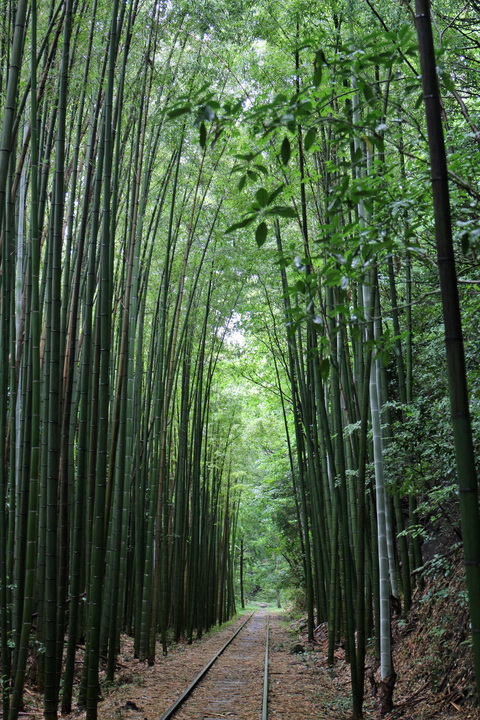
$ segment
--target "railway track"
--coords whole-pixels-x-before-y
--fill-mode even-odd
[[[184,692],[158,720],[195,720],[207,718],[213,720],[241,718],[245,720],[250,717],[257,719],[261,716],[262,720],[268,720],[268,675],[269,615],[263,611],[252,613],[208,663]]]

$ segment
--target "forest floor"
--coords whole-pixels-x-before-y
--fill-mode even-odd
[[[406,616],[397,616],[393,622],[394,662],[397,680],[394,692],[395,710],[383,718],[390,720],[478,720],[479,714],[475,692],[473,667],[467,632],[468,618],[461,561],[446,562],[437,556],[431,562],[422,589],[416,589],[412,608]],[[315,629],[315,643],[307,643],[305,620],[293,620],[281,611],[271,610],[269,720],[346,720],[351,717],[350,672],[341,645],[335,650],[335,665],[329,668],[326,663],[328,636],[325,624]],[[115,684],[103,687],[103,699],[99,706],[98,720],[157,720],[176,699],[231,635],[244,618],[238,618],[189,645],[181,643],[172,645],[166,658],[160,654],[155,665],[150,667],[134,658],[132,640],[124,636]],[[378,698],[372,691],[379,678],[374,657],[369,655],[366,669],[365,720],[376,720],[381,717]],[[41,720],[41,699],[28,688],[25,709],[30,720]],[[65,720],[83,720],[85,712],[74,710]],[[241,720],[260,716],[261,710],[249,710]],[[223,716],[240,717],[233,712]],[[263,638],[259,638],[259,646],[263,646]]]

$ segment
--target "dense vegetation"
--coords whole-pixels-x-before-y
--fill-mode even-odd
[[[436,61],[428,46],[430,10],[427,2],[405,3],[324,0],[163,2],[83,0],[2,0],[0,43],[1,142],[0,147],[0,616],[3,717],[18,718],[27,670],[44,693],[46,719],[71,710],[76,646],[86,643],[78,701],[96,719],[100,663],[105,660],[112,680],[122,631],[134,635],[136,656],[155,662],[158,637],[166,653],[169,637],[190,639],[235,613],[236,604],[270,586],[274,597],[286,587],[304,596],[310,637],[316,623],[328,621],[330,663],[338,637],[344,637],[351,669],[354,718],[362,717],[366,639],[374,638],[388,704],[395,680],[390,644],[391,607],[408,611],[422,560],[422,543],[441,526],[464,540],[477,671],[480,675],[480,550],[477,487],[480,401],[478,252],[480,105],[478,73],[480,26],[477,3],[437,0],[432,9]],[[457,280],[463,327],[466,373],[456,305]],[[464,379],[468,380],[473,425],[471,433]],[[442,160],[441,117],[445,131],[446,166]]]

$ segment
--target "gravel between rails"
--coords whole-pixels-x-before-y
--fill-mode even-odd
[[[261,716],[261,711],[263,696],[263,672],[266,632],[266,611],[260,611],[249,622],[218,659],[209,672],[175,715],[175,720],[218,720],[225,717],[244,720],[258,720]]]

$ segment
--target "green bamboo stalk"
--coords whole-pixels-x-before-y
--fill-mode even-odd
[[[100,251],[100,277],[98,307],[99,311],[100,366],[99,387],[98,447],[96,469],[96,482],[94,504],[95,509],[92,540],[91,576],[87,600],[89,611],[86,657],[88,665],[87,690],[87,720],[96,720],[99,691],[99,656],[105,545],[106,486],[108,462],[107,456],[110,376],[111,277],[112,219],[111,179],[113,155],[112,120],[114,73],[119,39],[118,34],[121,28],[117,26],[118,0],[114,0],[111,12],[108,77],[103,120],[104,131],[103,206],[103,216]]]
[[[430,16],[430,4],[428,0],[415,0],[415,16],[418,39],[430,158],[436,241],[445,331],[448,377],[459,490],[466,573],[472,629],[473,649],[478,693],[480,698],[480,584],[480,518],[478,498],[478,483],[470,417],[461,321],[453,245],[447,166],[442,121],[442,117]]]
[[[375,474],[376,482],[376,499],[378,534],[380,579],[380,629],[381,675],[382,679],[392,676],[393,670],[391,648],[390,615],[390,590],[388,560],[386,516],[386,506],[385,483],[383,473],[381,429],[380,424],[380,412],[379,391],[376,368],[376,363],[373,363],[370,375],[370,399],[373,433]],[[364,299],[364,307],[370,307],[370,301],[367,293]]]
[[[300,495],[300,503],[305,554],[304,561],[307,601],[307,617],[308,637],[313,639],[314,620],[313,605],[313,590],[311,554],[305,486],[304,468],[302,460],[303,437],[300,425],[300,410],[297,404],[297,387],[296,380],[297,376],[298,356],[297,346],[293,334],[288,340],[289,365],[292,388],[292,396],[294,400],[294,423],[297,446],[298,466],[298,487]],[[288,321],[290,309],[290,300],[287,292],[288,285],[284,266],[280,265],[281,278],[284,300],[286,321]],[[279,254],[283,255],[281,236],[277,225],[276,239]]]
[[[14,673],[19,646],[21,622],[21,606],[25,573],[25,551],[20,553],[21,546],[25,547],[28,494],[24,475],[21,471],[21,451],[23,435],[20,424],[22,383],[21,368],[21,342],[17,340],[21,327],[16,321],[18,307],[18,276],[16,272],[15,261],[17,251],[15,198],[11,195],[15,157],[16,135],[9,124],[15,110],[16,88],[13,95],[10,81],[16,74],[17,68],[9,68],[9,72],[1,137],[0,153],[0,166],[3,174],[0,180],[0,221],[1,239],[0,254],[4,256],[2,282],[7,287],[2,305],[2,314],[6,315],[8,345],[7,354],[6,380],[9,396],[9,415],[5,425],[5,456],[9,461],[1,470],[5,475],[5,485],[8,489],[9,507],[6,548],[7,608],[11,608],[9,621],[12,638],[15,644],[15,651],[7,658],[7,667]],[[13,30],[12,61],[16,53],[15,43],[22,35],[23,27]],[[20,63],[20,56],[17,52],[17,59]],[[18,272],[22,272],[20,262]],[[14,103],[13,107],[9,106],[10,101]],[[19,354],[17,363],[17,346]]]
[[[12,143],[15,136],[14,129],[14,123],[16,115],[18,86],[24,48],[26,28],[26,17],[28,4],[27,0],[19,0],[15,15],[15,24],[7,82],[4,112],[2,122],[0,146],[0,229],[3,225],[3,221],[7,194],[6,190],[8,171],[12,149]],[[0,256],[2,251],[0,246]]]
[[[82,339],[83,347],[83,360],[80,368],[79,389],[80,400],[78,409],[79,421],[77,469],[75,495],[75,509],[73,521],[72,548],[72,562],[70,574],[70,596],[68,634],[63,681],[62,704],[62,713],[71,712],[73,678],[79,619],[79,608],[82,579],[82,565],[85,558],[84,546],[86,538],[85,529],[85,509],[88,405],[89,389],[89,368],[91,341],[91,309],[93,302],[96,227],[99,209],[99,191],[94,194],[92,213],[92,235],[93,241],[90,248],[85,287],[85,314]],[[86,238],[90,191],[94,168],[94,148],[98,116],[98,112],[93,114],[93,123],[87,145],[86,155],[87,159],[82,211],[77,240],[77,253],[72,296],[70,310],[70,330],[67,357],[69,383],[73,383],[78,307],[81,291],[84,249]],[[84,85],[86,83],[90,67],[97,3],[93,2],[92,17],[84,69]],[[85,93],[82,89],[77,126],[76,145],[76,156],[80,145],[85,99]],[[61,437],[67,437],[68,404],[66,400]],[[72,172],[72,184],[75,182],[76,172]],[[73,185],[71,196],[75,196]]]
[[[140,652],[140,634],[144,637],[143,646],[149,664],[155,661],[155,637],[158,615],[161,602],[161,625],[163,652],[167,653],[165,607],[165,593],[159,588],[167,585],[167,550],[163,535],[165,490],[163,486],[166,459],[165,436],[165,376],[167,365],[166,329],[168,312],[168,295],[170,284],[172,255],[175,245],[173,234],[174,213],[183,139],[176,157],[176,166],[172,189],[163,278],[158,294],[157,311],[159,325],[157,351],[157,386],[155,402],[155,435],[159,440],[159,446],[154,455],[153,467],[157,473],[150,494],[150,502],[155,501],[154,508],[149,513],[150,524],[149,532],[155,532],[147,544],[149,555],[143,559],[143,545],[142,534],[143,512],[141,506],[143,500],[141,489],[137,490],[136,513],[136,568],[137,578],[136,623],[136,653]],[[153,584],[145,583],[142,601],[142,559],[146,563],[147,577],[152,578]],[[147,642],[145,634],[147,620],[149,624],[149,637]],[[153,564],[153,547],[157,548],[155,566]],[[157,482],[157,477],[163,478],[161,483]],[[159,573],[160,562],[162,569]]]
[[[112,411],[112,421],[109,458],[109,468],[107,482],[106,495],[105,533],[107,535],[114,474],[118,435],[120,420],[119,414],[123,396],[122,389],[128,341],[129,318],[134,266],[134,260],[136,256],[137,228],[137,221],[143,162],[146,120],[148,115],[148,99],[150,92],[152,75],[150,71],[150,87],[146,90],[148,73],[146,63],[145,68],[142,91],[142,97],[146,97],[147,101],[140,106],[137,130],[134,165],[136,169],[136,180],[134,184],[134,195],[132,205],[132,216],[130,228],[129,249],[124,295],[124,311],[122,317],[122,322],[114,404]],[[127,58],[124,53],[122,78],[118,98],[121,107]],[[131,7],[127,25],[127,35],[130,31],[131,15]],[[147,51],[150,55],[151,35]],[[117,133],[118,138],[121,133]]]
[[[8,582],[7,567],[7,553],[6,555],[8,530],[7,505],[8,481],[7,474],[5,470],[5,444],[2,440],[0,444],[0,617],[2,678],[1,683],[3,716],[8,718],[10,697],[9,685],[10,671],[10,651],[8,643],[9,625],[8,600],[7,586]],[[9,329],[8,314],[4,309],[9,306],[8,297],[8,274],[5,260],[9,254],[4,252],[2,262],[1,305],[2,311],[0,315],[0,437],[6,438],[7,420],[8,377],[8,359]]]
[[[186,242],[178,286],[167,355],[167,373],[165,385],[159,467],[159,483],[158,501],[156,515],[156,538],[155,542],[157,550],[155,560],[152,622],[149,649],[149,657],[152,662],[155,657],[155,641],[159,596],[159,591],[162,538],[162,525],[161,521],[165,479],[167,445],[166,440],[168,417],[171,402],[177,362],[177,342],[179,338],[179,326],[184,294],[187,266],[192,246],[196,210],[205,158],[205,151],[204,151],[197,176],[187,234]]]
[[[366,567],[367,535],[366,469],[368,457],[367,439],[369,411],[369,378],[371,373],[372,357],[372,349],[368,348],[363,366],[364,373],[360,411],[361,419],[359,444],[358,475],[356,490],[357,502],[357,516],[355,546],[356,559],[357,589],[355,610],[356,614],[356,630],[357,634],[356,653],[357,677],[357,712],[361,718],[364,692],[366,641],[368,629],[366,602],[367,588],[370,575]],[[368,336],[373,339],[373,325],[370,320]],[[374,297],[370,299],[374,307]],[[369,317],[372,313],[370,308]]]
[[[198,587],[200,575],[198,564],[200,555],[200,510],[201,496],[200,492],[201,472],[201,461],[203,445],[203,409],[208,401],[204,396],[204,369],[207,333],[207,326],[210,313],[210,307],[213,285],[213,278],[214,266],[212,262],[205,306],[205,310],[198,355],[198,369],[196,383],[193,415],[192,419],[193,453],[191,473],[192,477],[191,500],[191,539],[188,559],[189,571],[189,585],[187,594],[186,623],[186,635],[189,643],[193,642],[193,631],[196,623],[198,627],[199,610],[198,605]]]
[[[31,115],[32,141],[31,174],[30,260],[29,265],[29,283],[31,287],[31,298],[30,302],[31,314],[31,405],[31,445],[26,563],[26,572],[21,636],[14,691],[8,716],[10,720],[16,720],[21,706],[27,661],[34,594],[37,540],[40,419],[40,327],[39,284],[40,248],[37,220],[38,202],[38,146],[36,92],[36,79],[37,75],[36,50],[37,8],[35,0],[32,4],[31,31],[31,74],[32,82],[30,111]],[[4,705],[4,717],[7,712]]]
[[[25,328],[25,316],[22,309],[29,300],[31,285],[27,278],[26,289],[28,293],[24,296],[24,270],[26,263],[24,257],[25,181],[25,172],[22,172],[18,202],[18,212],[16,234],[16,277],[15,300],[15,367],[16,399],[11,411],[11,437],[14,442],[10,452],[14,459],[14,472],[16,501],[15,505],[14,572],[13,578],[12,637],[14,644],[12,656],[12,677],[17,675],[17,664],[21,641],[23,608],[25,595],[27,530],[28,518],[29,494],[30,426],[29,407],[31,396],[29,392],[28,363],[29,348],[24,348],[23,334],[29,332],[28,323]]]
[[[66,550],[64,546],[65,530],[60,536],[61,551],[59,556],[57,545],[58,533],[57,498],[59,483],[61,413],[60,389],[61,339],[61,287],[63,214],[64,210],[65,138],[67,103],[68,68],[70,47],[72,12],[72,0],[68,0],[64,23],[64,35],[59,86],[58,112],[55,163],[53,218],[53,228],[51,242],[51,282],[50,331],[51,335],[48,422],[47,500],[46,565],[45,588],[45,685],[44,706],[46,718],[56,718],[58,701],[60,656],[63,641],[66,588]],[[65,529],[65,515],[61,514],[60,527]],[[61,496],[67,489],[63,486]]]
[[[68,451],[70,416],[72,397],[73,371],[67,374],[67,385],[63,389],[63,411],[59,415],[60,432],[59,467],[58,565],[57,582],[57,646],[56,653],[57,665],[56,672],[57,704],[62,670],[63,650],[66,621],[66,610],[68,587],[68,555],[69,551],[68,502]],[[60,80],[56,156],[55,187],[56,197],[55,228],[54,233],[60,247],[58,254],[62,255],[62,238],[65,204],[65,172],[67,149],[70,143],[66,135],[68,87],[74,5],[72,0],[67,0],[65,8],[64,31]],[[59,362],[64,363],[66,326],[62,324],[62,316],[65,307],[64,323],[66,320],[67,298],[60,302],[59,333]],[[67,236],[66,253],[71,254]],[[69,265],[64,270],[69,277]],[[61,383],[61,367],[59,367],[60,376],[59,381]],[[71,339],[74,343],[74,334]]]

